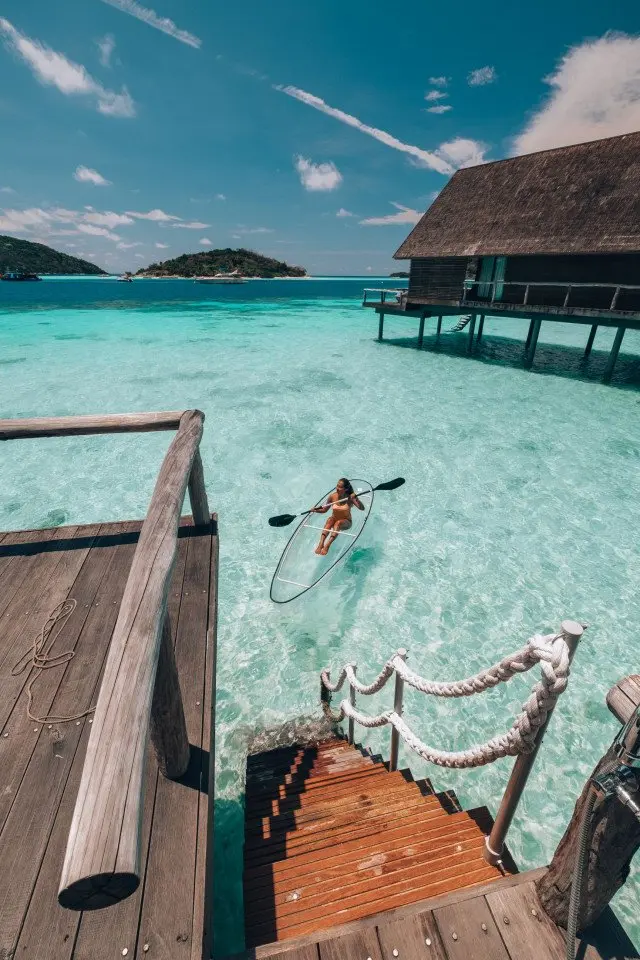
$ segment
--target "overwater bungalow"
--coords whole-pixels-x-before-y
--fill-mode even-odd
[[[213,844],[218,516],[210,512],[199,448],[205,416],[199,410],[0,421],[0,441],[22,441],[47,438],[163,430],[174,431],[144,520],[0,533],[0,957],[28,960],[108,960],[120,957],[155,960],[209,960],[216,946],[212,888],[228,881],[214,872]],[[406,663],[406,650],[390,651],[386,664],[346,664],[338,673],[322,670],[311,738],[298,723],[284,745],[246,758],[244,853],[245,960],[469,960],[574,960],[575,930],[582,931],[577,955],[588,960],[639,957],[607,904],[624,881],[640,839],[640,677],[625,677],[608,694],[614,742],[590,778],[551,865],[519,873],[505,839],[555,708],[559,709],[583,632],[582,624],[567,619],[545,636],[537,636],[473,677],[447,683],[429,681]],[[507,731],[478,746],[460,740],[450,752],[423,742],[409,726],[403,707],[405,685],[427,696],[445,696],[450,704],[453,730],[457,697],[471,696],[532,669],[531,694]],[[486,806],[465,811],[452,790],[436,791],[428,778],[417,780],[398,763],[400,742],[414,755],[441,767],[458,769],[513,762],[508,783],[494,818]],[[390,736],[380,757],[358,744],[358,729],[387,726]],[[364,699],[386,687],[388,709],[374,715]],[[332,706],[330,697],[344,687],[343,700]],[[187,490],[193,515],[182,516]]]
[[[389,298],[389,291],[365,291],[364,302],[379,313],[379,336],[382,340],[385,315],[401,314],[419,319],[419,346],[423,341],[426,318],[436,318],[438,337],[444,316],[468,314],[468,353],[482,337],[485,316],[528,320],[524,361],[532,366],[543,320],[587,325],[585,356],[590,354],[599,325],[617,330],[603,378],[610,380],[626,329],[640,329],[640,133],[633,133],[484,164],[457,171],[394,255],[396,260],[411,260],[408,291]]]

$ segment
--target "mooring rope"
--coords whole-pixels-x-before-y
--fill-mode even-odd
[[[75,650],[65,651],[59,654],[51,655],[51,651],[68,620],[77,607],[77,601],[71,597],[60,603],[52,610],[28,652],[20,658],[11,670],[11,676],[18,676],[28,668],[35,670],[26,687],[27,699],[27,715],[30,720],[37,723],[60,723],[80,720],[94,712],[94,706],[74,715],[57,716],[52,714],[42,717],[35,716],[32,712],[33,700],[33,687],[43,671],[69,663],[75,656]]]
[[[484,743],[461,751],[445,751],[430,747],[414,734],[401,716],[391,710],[372,717],[360,713],[346,699],[341,702],[337,716],[331,710],[328,696],[322,698],[325,715],[335,722],[340,722],[346,715],[368,729],[391,724],[409,747],[426,760],[445,767],[463,768],[480,766],[505,756],[531,752],[534,748],[537,734],[568,683],[570,661],[569,648],[563,634],[533,635],[524,647],[502,659],[491,667],[463,680],[451,682],[432,681],[421,677],[409,669],[398,652],[388,660],[375,680],[367,685],[357,680],[354,664],[348,664],[341,670],[336,683],[331,682],[329,668],[321,672],[322,688],[330,692],[340,690],[346,678],[354,691],[367,695],[380,691],[395,672],[409,685],[426,694],[443,697],[463,697],[482,692],[510,679],[516,674],[526,672],[539,662],[542,676],[509,729]]]

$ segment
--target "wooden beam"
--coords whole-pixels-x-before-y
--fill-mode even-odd
[[[139,860],[145,746],[150,728],[151,706],[166,614],[167,596],[176,555],[178,525],[185,493],[202,434],[204,415],[199,411],[186,411],[161,467],[147,515],[143,525],[118,614],[96,708],[67,846],[58,897],[61,906],[81,910],[109,906],[130,895],[139,885],[141,872]]]
[[[420,318],[417,347],[421,348],[423,344],[424,331],[425,321],[425,315],[423,312],[420,317]]]
[[[585,349],[584,354],[585,359],[590,355],[598,328],[598,324],[593,324],[591,328]]]
[[[482,338],[485,319],[485,315],[483,312],[480,316],[478,331],[476,339],[476,344],[480,343]]]
[[[528,369],[532,366],[536,350],[539,335],[542,321],[542,319],[538,317],[533,322],[533,329],[528,351],[525,360],[525,365]]]
[[[530,321],[527,336],[525,343],[525,355],[528,350],[530,346],[531,340],[533,333],[535,322],[535,318],[531,318]]]
[[[473,343],[476,320],[477,314],[473,312],[469,326],[469,332],[467,346],[467,354],[471,354],[473,350]]]
[[[202,461],[199,448],[195,454],[188,485],[190,501],[192,510],[193,519],[195,526],[208,526],[210,522],[210,514],[206,491]]]
[[[170,779],[178,779],[188,768],[190,756],[190,749],[172,639],[169,615],[165,615],[159,654],[151,710],[150,733],[159,769],[164,776]]]
[[[612,376],[618,356],[626,328],[621,326],[622,327],[618,327],[614,341],[607,363],[603,376],[603,382],[608,383]]]
[[[380,311],[379,316],[378,341],[382,341],[383,337],[384,319],[384,312]]]
[[[443,317],[441,313],[439,316],[438,314],[437,326],[436,335],[438,338],[441,334],[442,322]]]
[[[630,675],[619,681],[607,693],[606,702],[608,708],[621,723],[625,724],[640,704],[640,675]]]
[[[0,440],[9,440],[25,438],[51,437],[113,433],[159,431],[177,429],[184,411],[166,411],[128,414],[16,419],[0,420]]]

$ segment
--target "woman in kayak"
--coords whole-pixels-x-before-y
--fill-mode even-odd
[[[338,481],[335,491],[329,495],[324,505],[314,508],[312,512],[319,513],[325,513],[332,509],[332,515],[326,522],[317,547],[314,552],[319,555],[326,555],[332,544],[342,530],[347,530],[352,526],[351,509],[353,505],[361,510],[365,509],[355,493],[349,480],[343,477]]]

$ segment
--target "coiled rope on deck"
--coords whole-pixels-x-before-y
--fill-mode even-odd
[[[26,686],[27,702],[27,713],[30,720],[39,723],[60,723],[80,720],[94,712],[95,707],[93,706],[77,714],[60,716],[52,714],[41,717],[34,715],[32,711],[33,701],[33,687],[43,671],[67,664],[75,657],[75,650],[68,650],[52,656],[51,651],[67,622],[77,607],[77,600],[68,598],[57,605],[51,612],[29,650],[16,662],[11,671],[11,676],[19,676],[28,668],[34,671]]]
[[[408,746],[426,760],[441,766],[452,768],[465,768],[481,766],[500,758],[530,752],[534,749],[537,735],[560,696],[567,686],[570,667],[569,647],[563,634],[533,635],[526,645],[476,675],[458,681],[446,682],[427,680],[409,669],[399,653],[392,655],[372,684],[363,684],[356,677],[354,664],[345,665],[333,684],[328,667],[321,672],[322,689],[331,692],[339,691],[346,679],[356,692],[367,695],[380,691],[395,672],[407,683],[424,694],[442,697],[464,697],[483,692],[540,663],[541,677],[508,730],[482,744],[460,751],[445,751],[430,747],[414,734],[401,716],[391,709],[373,717],[359,713],[346,698],[341,702],[337,716],[330,710],[329,697],[323,694],[322,701],[325,714],[334,722],[340,722],[346,715],[368,729],[391,724]]]

